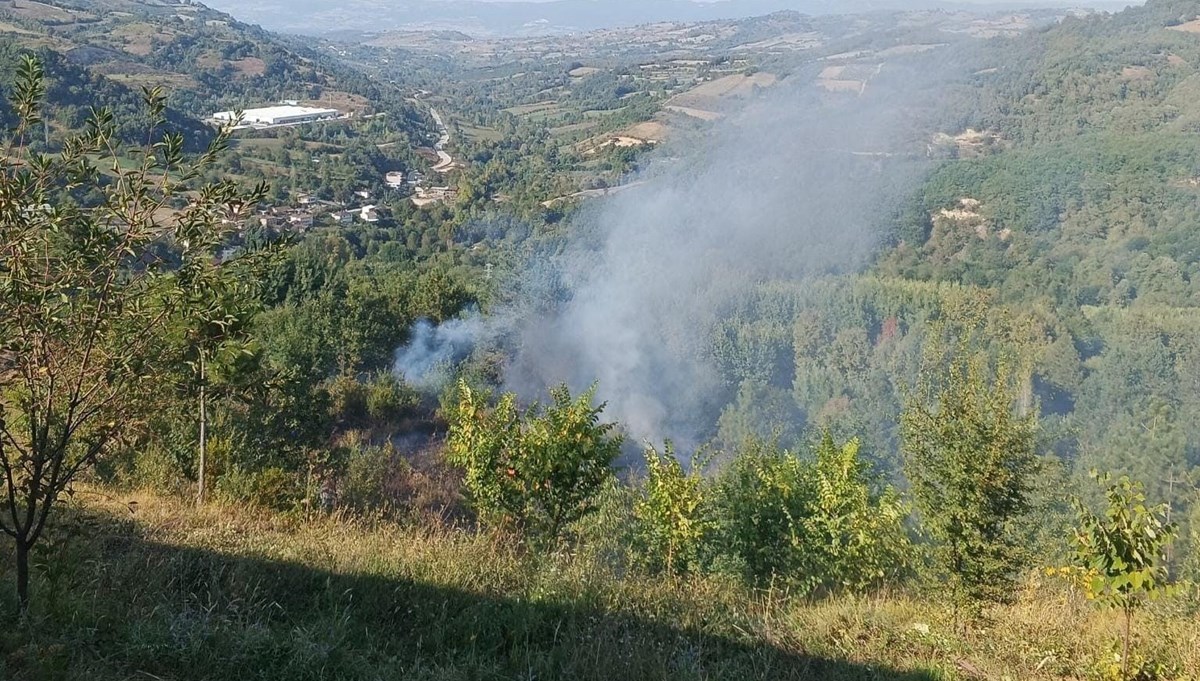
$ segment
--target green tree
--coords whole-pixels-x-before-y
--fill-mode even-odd
[[[230,235],[227,230],[191,226],[181,244],[181,262],[174,274],[182,294],[169,325],[182,336],[181,359],[188,372],[188,392],[196,400],[198,425],[197,500],[202,504],[206,501],[208,488],[208,442],[210,423],[210,402],[216,392],[232,390],[242,369],[240,360],[255,353],[250,333],[250,323],[261,309],[255,282],[262,279],[265,258],[279,251],[273,247],[260,248],[236,258],[222,262],[213,257]],[[251,205],[242,204],[232,210],[247,214]]]
[[[805,522],[811,575],[819,577],[824,588],[841,588],[860,591],[901,574],[910,564],[910,544],[903,525],[906,514],[904,504],[890,488],[876,494],[868,463],[859,456],[859,440],[853,439],[839,446],[827,430],[817,447],[814,465],[815,482],[814,509]]]
[[[1012,579],[1020,564],[1021,551],[1013,526],[1027,510],[1030,479],[1036,468],[1035,442],[1036,416],[1017,412],[1020,391],[1011,361],[1000,360],[993,370],[986,354],[973,349],[968,336],[964,334],[945,369],[926,366],[906,404],[901,419],[905,471],[919,513],[931,537],[938,543],[934,553],[938,564],[948,575],[956,605],[1008,600]]]
[[[566,526],[594,510],[594,498],[601,485],[612,475],[610,466],[620,452],[622,437],[613,434],[617,424],[599,422],[605,405],[593,406],[594,388],[573,399],[565,385],[551,389],[552,403],[543,408],[536,403],[523,412],[518,410],[515,394],[505,393],[494,406],[489,406],[490,396],[459,381],[457,401],[449,411],[448,461],[465,469],[465,487],[484,520],[502,525],[514,525],[536,539],[555,539]]]
[[[1147,506],[1143,485],[1124,476],[1112,483],[1108,475],[1092,474],[1101,485],[1107,485],[1105,492],[1106,505],[1101,514],[1097,514],[1077,499],[1075,503],[1079,519],[1073,537],[1076,552],[1075,563],[1081,571],[1082,584],[1088,599],[1102,606],[1120,609],[1123,614],[1123,630],[1121,679],[1128,679],[1132,619],[1134,611],[1147,600],[1163,594],[1168,584],[1165,551],[1177,532],[1174,526],[1166,521],[1166,504],[1153,507]]]
[[[687,573],[696,567],[704,543],[714,527],[705,500],[705,483],[695,461],[687,472],[677,457],[672,444],[668,442],[662,454],[653,447],[647,447],[645,454],[647,469],[641,497],[635,502],[634,511],[640,548],[640,557],[655,567],[663,569],[669,574]]]
[[[810,473],[802,460],[793,453],[756,441],[747,441],[718,478],[713,495],[717,568],[735,571],[750,584],[765,586],[778,579],[787,584],[801,574],[801,550],[805,543],[803,521],[810,512],[815,494]]]
[[[20,64],[10,100],[19,121],[8,137],[0,168],[0,479],[0,529],[14,540],[17,568],[17,595],[23,610],[29,603],[29,552],[41,536],[59,497],[76,478],[144,420],[165,357],[158,346],[162,328],[186,294],[177,275],[180,259],[213,257],[213,252],[198,253],[199,245],[220,241],[221,217],[240,206],[256,204],[264,188],[245,192],[229,181],[191,187],[228,141],[228,130],[219,135],[207,152],[191,162],[185,156],[183,135],[162,131],[166,119],[164,99],[156,89],[143,91],[151,122],[150,145],[132,151],[136,167],[124,169],[121,161],[130,153],[120,147],[111,113],[95,112],[83,133],[67,138],[56,157],[32,151],[29,137],[43,128],[39,110],[46,88],[42,66],[28,56]],[[102,191],[103,203],[87,209],[69,198],[72,193],[97,187]],[[189,189],[188,207],[166,219],[171,201]],[[97,157],[108,167],[103,179],[93,161]]]
[[[867,463],[861,459],[856,438],[839,445],[827,431],[808,457],[753,442],[747,444],[718,479],[710,510],[715,523],[714,548],[718,564],[727,563],[737,568],[754,584],[781,582],[806,594],[840,590],[863,591],[897,576],[910,564],[910,546],[903,524],[906,514],[903,504],[891,490],[877,491]]]

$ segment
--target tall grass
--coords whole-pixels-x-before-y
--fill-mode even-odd
[[[63,516],[39,557],[33,610],[24,622],[8,621],[0,634],[0,679],[535,679],[1106,679],[1119,629],[1117,618],[1093,610],[1061,585],[1031,578],[1016,603],[990,610],[968,630],[956,629],[935,596],[893,594],[803,602],[769,590],[756,592],[715,577],[664,578],[621,570],[587,552],[535,553],[496,535],[431,524],[408,526],[378,519],[274,513],[248,507],[212,506],[200,509],[148,493],[120,498],[137,502],[136,511],[96,495],[82,495]],[[1138,648],[1146,669],[1157,668],[1160,679],[1200,679],[1200,620],[1165,607],[1142,616]],[[11,556],[3,556],[3,616],[13,612]]]

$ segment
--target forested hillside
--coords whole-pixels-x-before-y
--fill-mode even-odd
[[[144,85],[162,85],[172,91],[171,105],[199,118],[217,111],[274,102],[284,99],[326,101],[367,111],[390,110],[395,117],[413,115],[395,89],[384,86],[339,63],[335,58],[300,41],[272,34],[199,4],[161,0],[57,0],[47,3],[30,0],[12,0],[0,4],[0,35],[23,46],[49,49],[64,55],[69,62],[136,89]]]
[[[355,45],[282,38],[196,4],[149,0],[0,0],[0,119],[6,129],[0,188],[0,677],[19,679],[726,678],[1188,680],[1200,675],[1200,215],[1200,6],[1181,0],[1157,0],[1116,14],[919,12],[814,18],[789,12],[745,21],[639,27],[566,39],[485,42],[457,34],[386,35]],[[213,111],[291,99],[338,108],[339,119],[238,128],[198,122]]]

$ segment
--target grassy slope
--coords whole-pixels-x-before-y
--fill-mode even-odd
[[[136,514],[87,493],[48,544],[36,584],[36,608],[27,627],[0,627],[0,679],[401,679],[533,678],[610,679],[774,678],[921,680],[983,678],[1041,679],[1090,678],[1115,641],[1118,620],[1049,585],[1031,587],[1016,604],[990,612],[991,623],[957,635],[943,607],[905,596],[832,600],[814,604],[763,598],[714,579],[671,581],[615,574],[586,555],[533,556],[484,535],[324,517],[312,520],[242,508],[213,506],[199,511],[164,498],[139,494]],[[1166,678],[1200,679],[1200,634],[1195,621],[1161,612],[1144,616],[1140,630],[1154,633],[1141,649],[1173,670]],[[5,613],[12,612],[10,555],[1,562]]]

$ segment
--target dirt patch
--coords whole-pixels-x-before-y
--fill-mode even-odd
[[[843,65],[832,65],[824,68],[818,76],[817,86],[828,92],[843,93],[863,94],[870,80],[876,76],[882,68],[883,64],[866,64],[856,63]]]
[[[1200,34],[1200,19],[1194,19],[1194,20],[1178,25],[1167,27],[1171,30],[1188,33]]]
[[[515,106],[503,110],[517,116],[527,116],[552,112],[557,113],[559,110],[559,105],[557,101],[551,100]]]
[[[29,0],[14,0],[7,9],[17,15],[45,22],[70,23],[80,20],[95,20],[91,15],[74,12],[42,3]]]
[[[688,107],[672,105],[665,106],[666,110],[682,114],[694,118],[706,121],[713,121],[722,118],[724,114],[705,110]]]
[[[904,56],[923,53],[946,46],[943,42],[934,44],[910,44],[894,46],[883,50],[877,53],[877,56],[882,57]]]
[[[579,67],[568,72],[568,75],[572,77],[580,78],[592,75],[601,72],[601,69],[593,67]]]
[[[1169,54],[1166,58],[1168,64],[1174,66],[1179,66],[1186,65],[1187,61],[1183,58],[1179,56],[1174,54]]]
[[[755,88],[765,88],[770,87],[777,83],[778,79],[773,73],[759,72],[752,75],[737,74],[726,76],[701,84],[679,97],[706,98],[720,98],[743,97],[752,94]]]
[[[625,135],[616,135],[608,138],[604,141],[586,150],[584,153],[588,155],[593,155],[609,147],[626,148],[640,147],[655,143],[654,141]]]
[[[1140,80],[1151,79],[1154,74],[1152,70],[1143,66],[1130,66],[1124,68],[1122,71],[1122,77],[1127,80]]]
[[[266,64],[262,59],[254,57],[245,58],[229,62],[232,67],[243,77],[253,77],[263,75],[266,70]]]
[[[302,101],[300,105],[324,108],[333,108],[345,112],[364,112],[371,108],[371,101],[362,96],[338,90],[325,90],[321,100],[310,100]]]
[[[670,128],[659,120],[643,122],[630,127],[624,130],[621,134],[654,142],[662,141],[668,137],[670,133]]]
[[[550,133],[555,136],[567,135],[578,132],[582,132],[598,126],[600,122],[597,120],[592,120],[551,128]]]
[[[138,56],[149,56],[153,50],[156,41],[169,44],[174,38],[173,34],[162,31],[157,27],[145,22],[140,22],[115,26],[110,33],[111,37],[123,42],[122,51]]]
[[[945,148],[950,147],[954,148],[960,158],[969,158],[984,155],[990,149],[994,147],[1003,148],[1006,144],[1005,140],[995,131],[969,129],[957,135],[951,135],[944,133],[937,133],[932,140],[933,146]]]
[[[0,33],[10,33],[24,35],[37,35],[35,32],[22,28],[7,22],[0,21]]]
[[[987,239],[991,232],[990,227],[981,212],[982,205],[979,200],[968,197],[962,197],[956,206],[938,211],[930,215],[934,226],[934,233],[933,238],[935,242],[943,242],[952,234],[972,234],[979,239]],[[1012,233],[1007,230],[1003,230],[997,236],[1002,240],[1008,240]]]
[[[125,42],[124,51],[135,56],[147,56],[151,54],[153,47],[152,39],[146,38]]]
[[[751,75],[735,74],[702,83],[687,91],[671,98],[666,103],[667,109],[705,120],[713,120],[721,117],[720,112],[728,101],[751,97],[757,90],[771,87],[779,81],[776,75],[765,72],[759,72]]]
[[[206,53],[197,58],[196,63],[197,66],[203,69],[212,70],[218,69],[224,63],[220,56],[213,53]]]
[[[731,49],[732,52],[754,51],[758,52],[766,50],[777,49],[788,51],[795,51],[819,47],[822,43],[823,37],[820,33],[812,32],[802,32],[800,33],[789,33],[759,41],[736,46]]]

